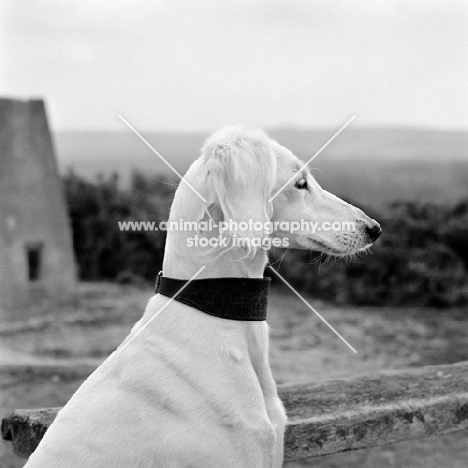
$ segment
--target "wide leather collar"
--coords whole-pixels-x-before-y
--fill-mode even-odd
[[[155,292],[166,296],[211,315],[226,319],[245,321],[261,321],[266,320],[268,295],[271,279],[267,278],[224,278],[189,280],[174,279],[166,277],[160,272],[156,278]]]

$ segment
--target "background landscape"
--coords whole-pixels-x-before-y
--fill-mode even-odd
[[[312,173],[326,189],[365,204],[377,206],[397,200],[410,200],[441,203],[458,200],[468,194],[468,132],[403,128],[353,128],[354,123],[310,165],[317,170]],[[173,177],[169,168],[129,130],[123,131],[61,131],[55,133],[57,151],[62,172],[73,166],[78,174],[93,178],[99,173],[106,175],[116,172],[121,175],[123,184],[128,187],[131,171],[137,171],[147,174],[163,174]],[[184,173],[190,164],[198,157],[199,151],[208,132],[142,132],[145,137],[179,172]],[[268,131],[271,136],[306,161],[333,135],[334,130],[313,130],[285,128]]]

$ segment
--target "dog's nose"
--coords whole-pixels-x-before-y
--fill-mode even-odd
[[[368,225],[365,229],[368,236],[372,242],[376,241],[380,236],[382,232],[382,230],[379,224],[377,223],[369,228]]]

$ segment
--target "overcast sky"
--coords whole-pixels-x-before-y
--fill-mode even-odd
[[[116,113],[121,113],[138,128],[149,130],[211,130],[228,123],[240,123],[270,128],[280,126],[339,127],[355,113],[358,117],[353,125],[409,125],[421,127],[468,128],[468,1],[396,1],[230,0],[154,1],[118,0],[49,0],[33,1],[17,0],[1,2],[0,63],[0,94],[23,97],[40,96],[46,99],[54,129],[124,129]]]

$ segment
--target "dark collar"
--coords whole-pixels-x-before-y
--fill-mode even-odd
[[[268,295],[271,278],[224,278],[192,280],[184,289],[180,291],[189,281],[164,277],[161,271],[156,278],[155,292],[173,298],[177,301],[200,310],[211,315],[226,319],[245,321],[261,321],[266,320]]]

